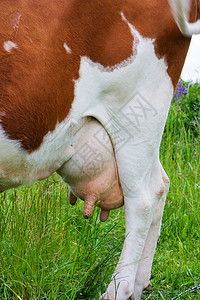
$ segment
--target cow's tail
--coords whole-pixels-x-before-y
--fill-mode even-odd
[[[189,17],[191,0],[168,0],[173,12],[174,18],[180,30],[184,36],[189,37],[190,37],[195,34],[200,34],[200,20],[196,21],[197,22],[191,23],[189,21]]]

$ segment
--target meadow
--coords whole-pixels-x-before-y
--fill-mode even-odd
[[[82,215],[83,203],[79,200],[77,205],[72,207],[68,202],[68,187],[55,175],[44,181],[39,182],[32,186],[9,191],[0,195],[0,299],[21,299],[26,300],[47,299],[80,300],[78,299],[98,300],[106,288],[119,257],[124,242],[124,213],[123,208],[112,212],[107,222],[101,223],[99,219],[99,209],[95,208],[93,215],[89,220],[85,220]],[[152,286],[151,292],[145,292],[142,299],[171,299],[182,292],[200,284],[200,183],[199,179],[200,163],[200,137],[199,133],[200,99],[200,86],[180,81],[177,92],[171,106],[168,119],[162,141],[160,152],[161,161],[171,181],[171,186],[167,199],[163,218],[161,235],[158,242],[153,265],[151,282]],[[183,295],[180,299],[200,299],[200,290]]]

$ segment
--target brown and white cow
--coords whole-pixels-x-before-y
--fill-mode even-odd
[[[53,0],[0,0],[0,190],[2,191],[48,177],[57,171],[71,186],[70,202],[74,204],[77,196],[85,200],[84,217],[89,217],[95,203],[102,207],[101,220],[106,221],[110,210],[125,204],[126,239],[120,259],[103,299],[127,299],[134,293],[134,299],[140,300],[143,289],[149,288],[152,262],[160,227],[164,204],[169,187],[169,181],[159,161],[159,147],[171,100],[183,66],[192,34],[200,33],[200,25],[199,20],[200,4],[199,0],[143,0]]]

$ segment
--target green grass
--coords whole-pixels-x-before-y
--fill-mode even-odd
[[[49,299],[58,299],[54,295],[59,292],[64,292],[60,299],[86,299],[99,300],[102,292],[104,292],[120,255],[124,239],[124,215],[123,208],[112,212],[107,222],[103,224],[99,221],[99,210],[96,209],[91,219],[85,221],[82,215],[83,202],[79,201],[73,208],[68,203],[68,189],[56,175],[32,186],[6,192],[0,196],[0,241],[0,299],[14,299],[33,300],[49,295]],[[152,291],[144,293],[143,299],[169,299],[183,291],[200,283],[200,189],[199,174],[200,162],[199,135],[194,136],[189,127],[186,133],[186,128],[182,124],[179,104],[175,101],[171,108],[162,143],[160,154],[162,163],[171,181],[171,187],[168,195],[163,218],[162,230],[155,255],[152,273]],[[200,292],[185,295],[180,299],[200,299]]]
[[[124,229],[122,225],[123,221],[123,212],[118,211],[112,212],[109,222],[102,224],[99,220],[99,212],[97,209],[90,220],[86,221],[82,215],[82,210],[83,206],[82,201],[72,208],[68,203],[68,188],[55,176],[45,181],[38,183],[30,188],[22,188],[17,191],[10,191],[4,194],[1,198],[1,242],[0,251],[1,255],[0,274],[0,298],[3,299],[24,299],[33,299],[39,296],[49,295],[53,300],[53,295],[60,291],[66,294],[63,299],[94,299],[105,289],[106,283],[111,275],[122,246]],[[119,218],[120,224],[115,223]]]

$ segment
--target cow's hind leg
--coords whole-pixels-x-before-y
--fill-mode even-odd
[[[148,234],[143,252],[140,263],[139,262],[138,269],[136,275],[136,277],[134,289],[134,299],[137,300],[141,299],[141,296],[144,289],[150,290],[151,286],[150,282],[151,270],[154,254],[157,243],[157,240],[160,234],[160,230],[162,217],[165,203],[165,201],[169,188],[169,180],[164,170],[161,165],[161,173],[164,184],[164,189],[165,190],[161,191],[162,196],[155,211],[151,225]]]
[[[152,221],[157,207],[165,192],[165,186],[160,169],[160,163],[158,161],[152,164],[152,167],[147,170],[145,177],[140,184],[138,183],[133,192],[128,191],[124,193],[125,197],[124,201],[125,209],[126,236],[121,256],[111,282],[108,287],[107,291],[104,295],[104,299],[112,299],[127,300],[134,292],[134,288],[138,267],[141,262],[141,260],[148,234],[152,225]],[[141,291],[143,288],[143,281],[141,285]],[[149,276],[147,276],[147,283],[149,279]],[[139,295],[136,299],[140,299]],[[130,193],[130,197],[127,197]],[[158,235],[157,231],[156,237]]]

